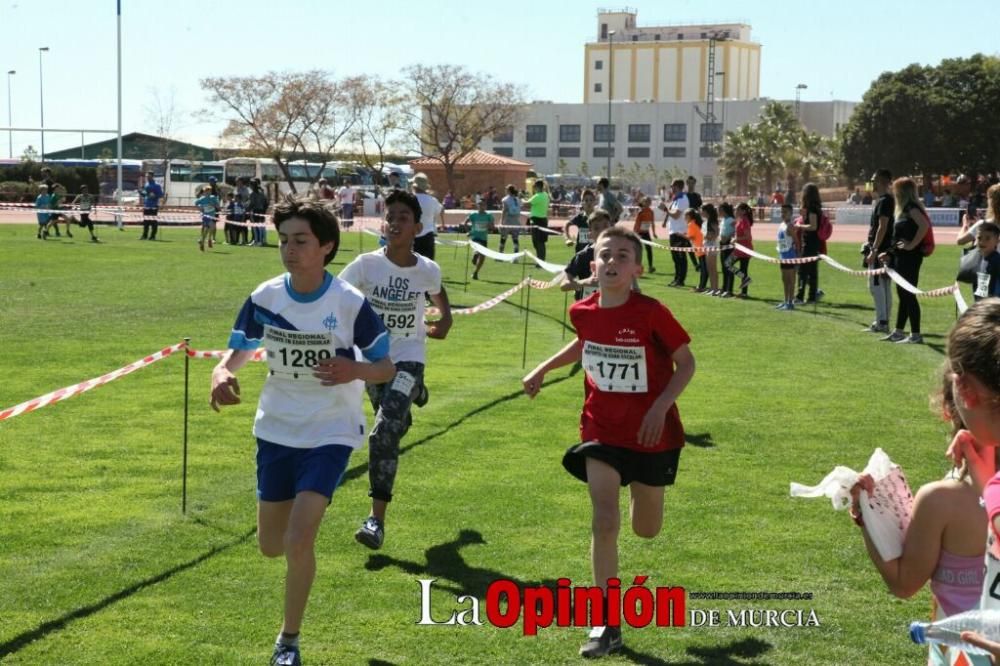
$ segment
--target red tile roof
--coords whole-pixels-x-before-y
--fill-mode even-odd
[[[476,149],[455,162],[455,164],[463,167],[488,166],[494,167],[499,166],[531,168],[532,164]],[[442,161],[429,157],[423,157],[409,162],[410,166],[417,170],[427,167],[442,166]]]

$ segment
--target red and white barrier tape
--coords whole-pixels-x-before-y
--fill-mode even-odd
[[[679,247],[664,245],[651,241],[640,238],[640,242],[645,245],[651,246],[661,250],[684,252],[704,252],[708,253],[721,252],[725,250],[735,249],[735,244],[720,246],[705,246],[695,247],[691,246]]]
[[[122,377],[167,357],[185,347],[185,343],[179,343],[163,349],[123,367],[95,378],[70,386],[62,388],[39,397],[0,411],[0,421],[65,400]]]
[[[529,277],[524,278],[523,280],[506,291],[480,304],[466,308],[452,309],[451,312],[454,315],[470,315],[490,309],[507,299],[522,289],[529,284],[535,289],[548,289],[557,286],[561,282],[562,276],[558,275],[552,280],[547,282],[533,279]],[[425,314],[429,316],[440,316],[440,310],[435,307],[430,307],[425,310]]]
[[[231,350],[215,350],[205,351],[188,348],[185,350],[188,357],[199,359],[221,359]],[[255,350],[253,355],[249,360],[257,362],[266,360],[266,350],[260,348]]]

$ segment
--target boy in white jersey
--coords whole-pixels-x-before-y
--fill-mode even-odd
[[[388,382],[395,372],[389,357],[389,335],[362,293],[326,272],[325,266],[332,260],[340,243],[336,217],[316,200],[291,198],[275,207],[274,223],[279,233],[281,260],[289,272],[260,284],[248,298],[238,316],[229,341],[230,350],[212,373],[211,405],[213,409],[241,402],[235,373],[250,360],[257,346],[265,345],[269,372],[260,396],[253,429],[257,442],[258,543],[265,557],[286,557],[286,573],[283,623],[270,664],[299,666],[298,635],[316,568],[314,546],[321,519],[344,472],[351,452],[363,443],[365,421],[362,406],[363,382]],[[368,362],[356,361],[356,346]]]
[[[358,542],[372,549],[380,548],[384,540],[384,525],[387,506],[391,499],[398,463],[400,441],[411,425],[410,406],[415,400],[420,405],[427,400],[423,380],[425,360],[425,336],[444,340],[452,323],[449,301],[441,280],[441,272],[437,263],[413,252],[413,240],[421,228],[421,209],[417,197],[405,191],[394,191],[386,198],[386,221],[382,231],[388,245],[375,251],[358,256],[338,276],[361,290],[381,318],[390,334],[390,355],[397,371],[392,382],[368,382],[367,391],[376,414],[375,423],[369,437],[369,467],[371,512],[355,535]],[[425,292],[441,312],[440,320],[424,325]]]

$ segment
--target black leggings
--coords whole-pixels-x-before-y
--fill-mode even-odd
[[[654,264],[653,259],[653,253],[652,246],[648,245],[644,245],[646,253],[648,268],[653,268]],[[639,232],[638,234],[641,239],[650,242],[651,240],[650,232],[646,231],[644,232]]]
[[[734,274],[729,270],[730,264],[729,260],[734,250],[733,249],[721,250],[721,256],[723,280],[722,288],[723,292],[732,294],[734,286]],[[722,244],[728,244],[728,242]]]
[[[683,286],[686,280],[688,267],[688,252],[672,250],[671,252],[674,265],[674,273],[675,283]],[[669,239],[671,247],[690,247],[691,245],[687,237],[679,234],[670,234]]]
[[[899,302],[896,321],[896,329],[904,330],[908,319],[911,327],[911,334],[918,335],[921,330],[921,309],[917,297],[897,284],[896,289]],[[894,258],[894,268],[898,274],[913,285],[917,286],[923,256],[919,250],[913,253],[901,253]]]
[[[548,228],[548,218],[530,217],[530,223],[533,228],[531,230],[532,243],[537,257],[544,261],[546,258],[546,246],[549,234],[540,228]]]

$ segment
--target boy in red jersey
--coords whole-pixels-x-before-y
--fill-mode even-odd
[[[633,531],[642,538],[654,538],[662,528],[664,487],[673,484],[684,436],[676,401],[694,374],[695,360],[688,346],[690,338],[665,306],[654,299],[632,291],[633,280],[642,275],[641,244],[635,233],[615,226],[601,233],[596,242],[593,268],[598,280],[599,291],[571,307],[570,316],[578,337],[523,378],[524,390],[532,398],[539,392],[546,372],[581,360],[585,373],[585,399],[581,420],[581,443],[570,448],[562,461],[568,472],[587,483],[593,508],[591,556],[595,583],[606,590],[608,579],[618,578],[619,491],[621,486],[629,486],[631,495],[631,519]],[[594,627],[579,653],[586,657],[600,657],[622,648],[620,627]]]

